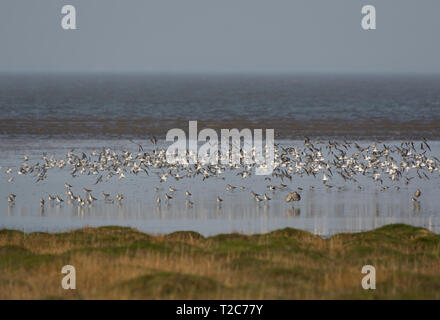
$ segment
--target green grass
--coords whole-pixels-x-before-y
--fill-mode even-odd
[[[63,233],[25,233],[12,230],[0,230],[0,299],[253,299],[436,299],[440,298],[440,236],[425,229],[394,223],[368,232],[339,234],[327,239],[323,239],[308,232],[289,228],[258,235],[227,234],[205,237],[193,231],[181,231],[161,236],[151,236],[130,228],[113,226],[97,228],[86,228]],[[67,264],[75,266],[77,274],[77,289],[68,291],[61,288],[61,267]],[[376,267],[376,290],[363,290],[361,286],[362,275],[361,270],[367,263]]]

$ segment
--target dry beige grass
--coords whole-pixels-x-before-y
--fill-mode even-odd
[[[37,233],[25,234],[21,232],[6,230],[0,231],[0,299],[239,299],[282,299],[397,298],[421,298],[440,299],[440,237],[424,229],[401,225],[391,225],[373,231],[355,234],[343,234],[324,239],[299,230],[285,229],[262,235],[247,236],[236,234],[221,235],[207,238],[192,232],[179,232],[163,236],[150,236],[132,229],[119,227],[88,228],[60,234]],[[377,281],[377,290],[363,290],[361,286],[361,268],[368,263],[376,267]],[[77,290],[65,290],[61,288],[61,267],[67,264],[75,266],[77,277]]]

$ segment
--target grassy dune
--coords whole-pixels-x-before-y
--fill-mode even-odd
[[[195,232],[178,232],[161,236],[151,236],[130,228],[116,227],[87,228],[64,233],[37,233],[25,234],[19,231],[5,230],[0,231],[0,299],[232,299],[301,299],[305,298],[328,299],[388,299],[401,298],[418,299],[425,298],[440,299],[440,236],[425,229],[402,225],[389,225],[372,231],[361,233],[336,235],[328,239],[323,239],[307,232],[293,229],[278,230],[267,234],[255,235],[226,234],[206,238]],[[65,290],[61,288],[61,267],[68,264],[76,267],[77,290]],[[377,279],[376,290],[363,290],[361,286],[362,266],[368,264],[375,266]]]

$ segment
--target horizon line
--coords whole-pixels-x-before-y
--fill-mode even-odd
[[[251,70],[243,71],[149,71],[145,70],[139,71],[127,71],[94,70],[88,71],[86,70],[54,71],[41,70],[37,71],[18,71],[0,70],[0,75],[76,75],[80,74],[87,75],[417,75],[440,76],[440,71],[371,71],[249,71]]]

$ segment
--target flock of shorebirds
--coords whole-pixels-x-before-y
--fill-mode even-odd
[[[432,157],[427,154],[431,149],[426,139],[416,142],[403,142],[399,144],[391,145],[376,142],[364,147],[355,142],[345,141],[312,141],[307,137],[302,146],[283,146],[275,143],[274,169],[271,175],[262,177],[267,184],[267,193],[260,194],[250,191],[251,197],[257,202],[271,201],[270,192],[283,191],[288,193],[284,196],[285,203],[300,201],[302,188],[297,185],[296,190],[292,192],[293,179],[309,176],[321,181],[325,188],[343,190],[347,183],[357,184],[356,188],[361,191],[363,187],[358,183],[358,175],[370,178],[383,191],[393,187],[398,190],[402,187],[395,184],[402,181],[406,186],[414,179],[430,179],[430,175],[440,172],[440,160],[436,157]],[[137,143],[138,152],[125,151],[117,152],[107,148],[87,154],[83,152],[77,154],[72,150],[68,151],[65,158],[58,159],[43,154],[41,160],[34,164],[29,164],[29,157],[25,156],[16,173],[20,175],[31,175],[37,183],[46,179],[52,168],[69,169],[72,179],[82,175],[96,175],[95,185],[117,178],[122,179],[129,175],[147,175],[165,184],[172,179],[177,180],[200,177],[204,180],[213,178],[225,181],[224,173],[228,170],[234,170],[243,180],[253,175],[256,164],[212,164],[199,161],[193,164],[169,163],[166,158],[166,150],[158,148],[157,139],[152,137],[153,148],[151,152],[145,152],[143,146]],[[82,188],[83,193],[74,195],[71,184],[65,183],[65,196],[49,194],[40,199],[40,206],[44,207],[46,201],[62,203],[66,200],[81,206],[88,206],[99,199],[92,194],[92,189]],[[159,207],[162,201],[171,202],[177,189],[169,185],[167,193],[160,195],[160,187],[154,187],[157,195],[155,201]],[[102,200],[108,203],[121,202],[124,198],[123,194],[112,195],[102,192]],[[227,183],[225,191],[245,190],[245,186],[234,186]],[[14,182],[14,169],[8,168],[4,171],[8,176],[8,182]],[[416,203],[420,201],[421,192],[418,188],[410,199]],[[185,191],[187,205],[192,206],[191,191]],[[16,195],[11,193],[7,199],[12,205],[16,200]],[[218,195],[215,201],[220,204],[224,200]],[[339,179],[344,186],[339,186],[335,183]],[[255,149],[252,149],[252,157],[255,157]],[[309,186],[312,191],[316,186]],[[188,157],[195,156],[188,153]],[[242,149],[240,153],[244,158]]]

